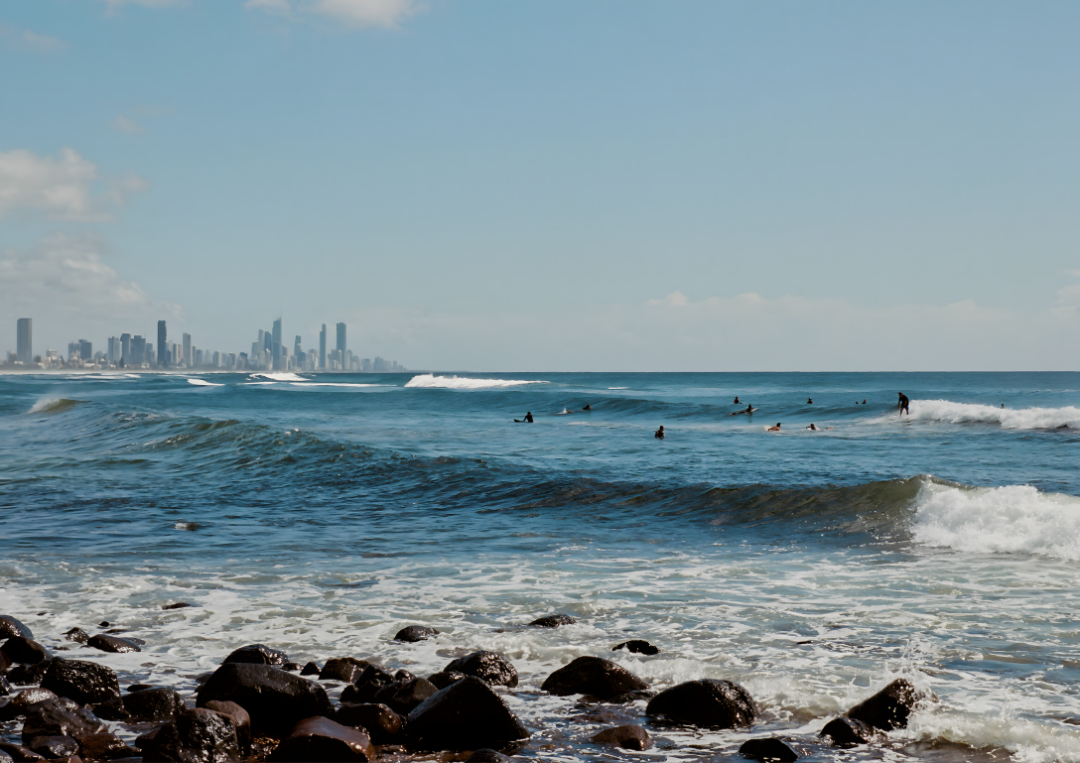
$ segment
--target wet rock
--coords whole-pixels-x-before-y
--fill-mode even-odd
[[[549,628],[554,628],[566,625],[576,624],[576,620],[570,616],[565,614],[555,614],[536,619],[528,624],[531,626]]]
[[[98,704],[93,707],[93,711],[99,718],[109,721],[126,721],[129,717],[127,711],[125,710],[122,698],[115,698]]]
[[[404,719],[387,705],[379,703],[367,703],[357,704],[343,703],[334,716],[334,720],[346,726],[362,728],[366,730],[374,744],[379,745],[389,744],[397,740],[404,723]]]
[[[739,753],[744,757],[761,761],[779,761],[783,763],[791,763],[799,758],[798,753],[777,737],[746,740],[739,748]]]
[[[13,685],[23,685],[23,686],[40,684],[50,667],[53,661],[44,661],[39,663],[31,665],[20,665],[13,667],[7,671],[6,676]]]
[[[300,763],[330,761],[370,761],[376,756],[368,735],[359,729],[346,726],[324,717],[311,717],[301,721],[294,726],[291,732],[271,755],[268,760]]]
[[[73,660],[53,660],[41,683],[42,687],[50,690],[62,697],[67,697],[81,704],[91,704],[104,703],[111,699],[121,697],[116,673],[109,667],[92,662]]]
[[[592,656],[582,656],[552,673],[541,686],[541,690],[559,696],[578,694],[588,694],[603,700],[631,691],[648,689],[647,683],[616,663]]]
[[[625,692],[608,698],[602,701],[615,704],[626,704],[638,701],[648,701],[657,696],[657,692],[650,690],[634,690],[636,691]]]
[[[841,747],[848,747],[867,743],[874,738],[874,732],[872,728],[861,721],[844,717],[839,717],[829,722],[818,735],[830,738],[832,746]]]
[[[50,659],[51,655],[42,645],[28,638],[20,636],[12,636],[7,639],[0,648],[12,663],[34,665]]]
[[[222,662],[227,663],[256,664],[278,666],[283,666],[288,660],[288,656],[282,651],[274,649],[262,644],[253,644],[236,649]]]
[[[645,729],[638,725],[624,725],[606,729],[593,736],[591,741],[601,744],[614,744],[626,749],[641,751],[646,750],[651,747],[652,741]]]
[[[529,738],[529,732],[484,680],[469,676],[432,695],[410,713],[405,730],[408,746],[414,750],[460,750],[487,747],[498,748],[511,741]]]
[[[406,715],[425,700],[440,691],[435,685],[423,678],[412,678],[411,680],[400,683],[396,683],[379,691],[374,698],[374,702],[386,704],[396,712]]]
[[[61,697],[34,705],[28,710],[22,731],[22,737],[25,744],[37,736],[70,736],[76,738],[106,730],[106,725],[91,712],[70,699]]]
[[[85,644],[89,641],[90,637],[86,632],[81,629],[76,627],[71,629],[64,634],[65,640],[71,641],[76,643]]]
[[[299,672],[302,670],[302,666],[298,663],[294,662],[287,662],[280,668],[289,672]]]
[[[0,697],[7,696],[11,695],[13,689],[6,677],[0,674]]]
[[[123,638],[99,634],[89,638],[87,642],[87,646],[106,652],[115,653],[122,653],[141,652],[140,646],[132,640]]]
[[[5,742],[0,738],[0,762],[13,761],[17,763],[46,760],[45,758],[32,750],[28,747]]]
[[[36,704],[58,698],[55,693],[38,687],[21,690],[7,703],[0,708],[0,721],[13,719],[25,715],[30,707]]]
[[[9,756],[5,751],[0,750],[0,763],[14,763],[13,758]]]
[[[302,669],[300,672],[301,676],[312,675],[318,676],[321,673],[322,669],[316,662],[308,662]]]
[[[232,721],[240,750],[245,754],[250,754],[252,738],[250,716],[244,708],[234,702],[222,701],[215,701],[207,702],[207,708],[216,712]]]
[[[355,680],[353,685],[346,687],[343,691],[341,697],[342,702],[360,703],[371,702],[379,691],[385,687],[394,684],[394,676],[378,665],[370,663]]]
[[[518,675],[514,666],[505,658],[497,653],[486,651],[478,651],[454,660],[444,668],[442,672],[458,672],[468,676],[479,678],[492,685],[504,685],[511,688],[518,685]]]
[[[9,669],[10,669],[13,663],[9,657],[0,650],[0,674],[4,673]]]
[[[660,693],[649,702],[646,711],[647,715],[673,722],[705,727],[726,728],[749,726],[758,714],[756,705],[747,691],[740,685],[724,680],[702,679],[677,685]]]
[[[465,677],[465,674],[455,671],[442,671],[428,677],[428,680],[439,689],[443,689],[461,679]]]
[[[440,633],[437,630],[429,627],[417,625],[410,625],[400,630],[394,637],[395,641],[410,643],[420,642]]]
[[[79,752],[79,742],[70,736],[60,736],[39,736],[29,741],[27,745],[32,751],[48,759],[66,758]]]
[[[177,602],[161,606],[163,610],[174,610],[194,606],[190,604],[185,602]]]
[[[174,721],[136,740],[143,750],[143,760],[147,763],[166,761],[177,761],[183,763],[226,763],[240,759],[240,752],[234,727],[231,721],[213,710],[202,708],[182,711]]]
[[[129,685],[126,690],[129,693],[135,693],[155,688],[157,688],[152,685],[138,683]]]
[[[108,621],[103,620],[98,625],[98,627],[109,628],[112,624]]]
[[[502,763],[508,761],[512,761],[513,759],[495,750],[488,748],[476,749],[464,763]]]
[[[901,678],[893,681],[876,694],[848,710],[847,717],[858,720],[874,728],[886,731],[906,727],[909,716],[918,698],[918,694],[913,684],[906,679]]]
[[[315,682],[290,674],[267,665],[227,663],[221,666],[200,689],[197,696],[197,707],[204,707],[212,700],[236,702],[250,714],[254,733],[280,734],[285,729],[290,728],[302,719],[318,715],[330,716],[333,709],[325,690]]]
[[[13,616],[5,615],[0,615],[0,640],[15,637],[21,637],[32,640],[33,636],[31,629]]]
[[[351,657],[329,659],[319,674],[319,680],[335,680],[352,683],[364,670],[371,663]]]
[[[612,651],[624,649],[632,653],[644,654],[650,656],[659,654],[661,650],[647,641],[638,639],[635,639],[618,644],[612,648]]]
[[[167,720],[171,719],[184,708],[184,703],[181,697],[176,691],[166,688],[152,688],[125,695],[122,699],[123,706],[130,719],[134,721],[148,721]]]
[[[121,738],[114,734],[106,733],[93,734],[79,738],[79,755],[84,759],[97,761],[108,760],[138,756],[138,751],[128,746]]]

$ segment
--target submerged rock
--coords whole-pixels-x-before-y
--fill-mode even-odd
[[[518,685],[518,675],[514,666],[503,656],[493,652],[485,651],[478,651],[454,660],[444,668],[442,672],[457,672],[478,678],[492,685],[504,685],[511,688]]]
[[[478,678],[469,676],[436,693],[413,710],[409,715],[405,732],[409,748],[415,750],[473,750],[483,747],[498,748],[511,741],[529,738],[529,732],[487,683]]]
[[[66,640],[82,644],[86,644],[90,638],[89,634],[77,627],[75,627],[64,633],[65,640]]]
[[[115,672],[107,666],[91,662],[74,660],[53,660],[42,681],[42,687],[49,689],[62,697],[67,697],[81,704],[93,704],[102,703],[121,696],[117,677]]]
[[[839,717],[827,723],[818,736],[830,738],[832,745],[838,747],[848,747],[867,743],[874,738],[874,732],[872,728],[861,721],[845,717]]]
[[[536,619],[528,624],[532,627],[556,628],[565,625],[569,625],[576,624],[576,620],[567,614],[554,614]]]
[[[874,728],[886,731],[906,727],[911,712],[919,696],[913,684],[906,679],[901,678],[893,681],[879,692],[850,709],[846,715],[850,718],[860,721]]]
[[[236,649],[225,659],[224,663],[256,664],[278,666],[282,666],[288,662],[288,656],[282,651],[274,649],[262,644],[253,644]]]
[[[9,615],[0,615],[0,640],[15,637],[22,637],[28,639],[33,639],[33,634],[30,628],[14,617]]]
[[[623,725],[606,729],[591,737],[592,742],[603,744],[614,744],[626,749],[641,751],[651,748],[652,741],[645,729],[638,725]]]
[[[122,653],[141,652],[140,646],[135,641],[123,638],[99,634],[89,638],[86,644],[90,647],[106,652],[115,653]]]
[[[659,654],[661,650],[647,641],[638,639],[635,639],[618,644],[611,649],[615,651],[624,649],[632,653],[636,653],[650,656]]]
[[[197,707],[204,707],[212,700],[235,702],[250,714],[254,733],[281,734],[301,720],[317,715],[328,716],[332,714],[332,706],[325,690],[314,682],[266,665],[227,663],[216,670],[198,692]]]
[[[174,603],[168,604],[162,606],[162,610],[174,610],[194,606],[190,604],[185,602],[178,602]]]
[[[410,625],[400,630],[394,637],[395,641],[410,643],[420,642],[426,640],[432,636],[440,634],[437,630],[429,627],[417,625]]]
[[[334,658],[327,661],[325,667],[319,672],[319,680],[336,680],[351,683],[359,676],[371,662],[350,657]]]
[[[739,747],[739,753],[747,758],[763,761],[777,761],[783,763],[791,763],[799,758],[798,753],[781,740],[774,737],[747,740]]]
[[[34,665],[48,660],[51,656],[47,650],[39,643],[23,636],[11,636],[0,646],[0,650],[4,653],[12,663]]]
[[[372,743],[379,745],[389,744],[396,741],[404,725],[404,719],[387,705],[379,703],[367,703],[357,704],[343,703],[334,716],[334,720],[346,726],[364,728],[370,736]]]
[[[647,689],[649,684],[616,663],[596,657],[584,656],[576,659],[549,675],[542,685],[540,690],[559,696],[578,694],[588,694],[603,700],[633,691]]]
[[[267,760],[291,763],[321,763],[325,761],[370,761],[376,756],[367,733],[358,729],[346,726],[324,717],[312,717],[299,721]]]
[[[730,681],[711,679],[703,679],[680,684],[663,691],[650,701],[646,710],[648,716],[673,722],[713,728],[730,728],[750,726],[758,713],[756,705],[744,687]]]

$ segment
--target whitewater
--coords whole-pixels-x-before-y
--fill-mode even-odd
[[[244,643],[267,643],[300,663],[350,655],[426,676],[476,648],[497,651],[515,663],[522,683],[502,696],[533,733],[520,758],[701,761],[731,758],[745,739],[777,734],[803,750],[805,760],[1080,761],[1080,662],[1075,614],[1080,608],[1080,374],[575,374],[506,372],[405,374],[187,374],[0,376],[0,614],[17,615],[57,654],[109,664],[128,683],[171,686],[190,698],[195,679]],[[750,731],[648,727],[655,744],[646,754],[601,747],[588,740],[602,725],[576,698],[545,695],[538,687],[553,670],[585,654],[616,660],[659,690],[697,677],[733,680],[747,688],[762,709]],[[824,723],[900,676],[932,695],[907,725],[869,746],[837,751],[817,739]],[[63,641],[64,631],[105,621],[146,643],[141,654],[105,654]],[[437,638],[416,644],[394,643],[393,634],[410,623],[437,628]],[[647,640],[662,650],[654,657],[610,650],[630,638]],[[647,723],[639,702],[608,709],[621,723]],[[533,618],[568,613],[577,623],[556,629],[528,628]],[[911,398],[910,417],[895,409],[900,391]],[[761,409],[752,419],[729,414],[750,404]]]

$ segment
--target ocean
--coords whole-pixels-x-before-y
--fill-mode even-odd
[[[122,680],[174,687],[190,698],[195,680],[240,645],[264,642],[299,663],[352,655],[425,676],[477,648],[499,652],[514,662],[522,682],[504,698],[534,734],[518,755],[539,760],[727,760],[747,738],[780,735],[803,747],[809,760],[1080,760],[1080,373],[508,373],[477,374],[98,374],[0,375],[0,613],[20,618],[49,649],[113,666]],[[724,731],[649,727],[655,745],[645,753],[593,745],[588,738],[603,726],[571,697],[549,697],[538,689],[549,673],[582,654],[614,659],[659,689],[696,678],[723,678],[745,685],[763,711],[753,729]],[[898,676],[935,696],[882,743],[841,752],[817,742],[822,725]],[[74,626],[95,634],[101,620],[147,642],[141,653],[105,654],[66,642],[61,635]],[[441,634],[417,645],[394,643],[393,634],[410,623],[435,627]],[[611,650],[626,639],[645,639],[663,650],[653,657]],[[553,612],[570,614],[577,624],[546,630],[525,625]],[[643,702],[613,710],[628,723],[645,723]],[[898,391],[911,398],[910,417],[897,414]],[[749,404],[759,409],[751,416],[729,414]]]

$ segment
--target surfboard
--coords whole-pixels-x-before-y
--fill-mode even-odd
[[[758,411],[760,408],[753,408],[750,410],[742,410],[731,413],[730,415],[733,416],[752,413]]]

